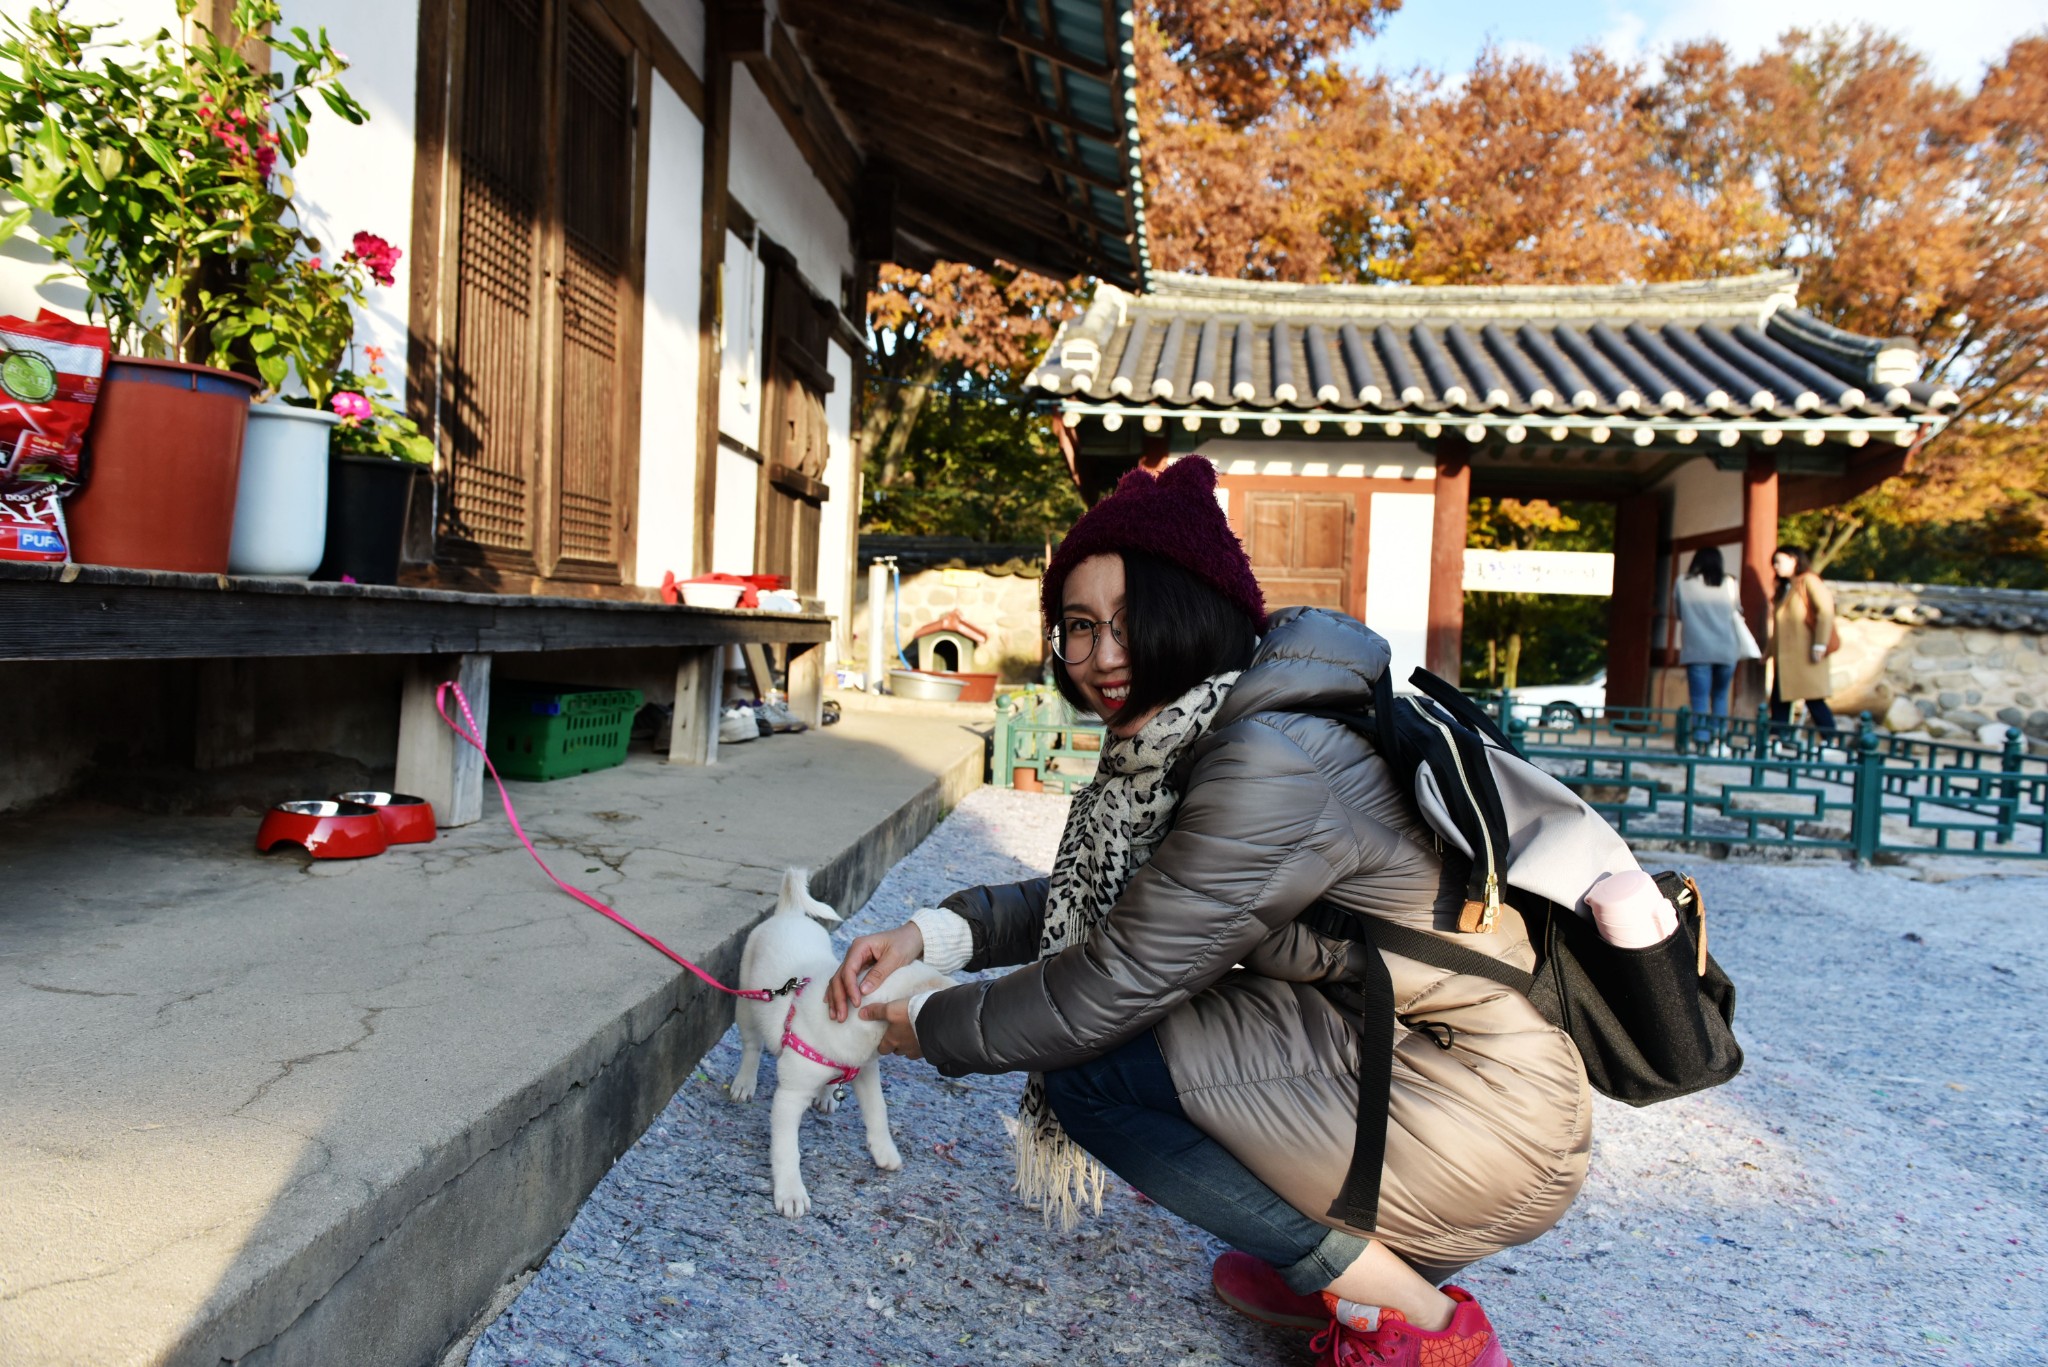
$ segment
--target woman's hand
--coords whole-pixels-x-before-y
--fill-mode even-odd
[[[887,1027],[878,1049],[881,1054],[898,1054],[911,1059],[922,1059],[922,1050],[911,1020],[908,1000],[899,1000],[862,1007],[859,1014],[862,1019],[872,1021],[887,1021]]]
[[[899,968],[921,957],[924,948],[922,932],[915,923],[907,922],[891,930],[859,937],[852,942],[839,969],[828,984],[826,996],[829,1014],[834,1022],[845,1022],[850,1010]]]

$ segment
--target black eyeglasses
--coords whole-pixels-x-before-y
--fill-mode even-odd
[[[1119,609],[1110,619],[1096,620],[1078,616],[1063,617],[1046,633],[1053,652],[1060,661],[1071,666],[1084,662],[1092,655],[1100,630],[1106,627],[1119,646],[1127,646],[1123,609]]]

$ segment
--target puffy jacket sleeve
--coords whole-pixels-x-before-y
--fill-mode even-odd
[[[1049,884],[1047,877],[1014,884],[980,886],[959,891],[944,899],[940,906],[966,919],[973,937],[973,952],[965,969],[975,971],[1030,962],[1036,958]]]
[[[1358,847],[1346,816],[1322,774],[1292,738],[1260,720],[1250,718],[1213,737],[1193,769],[1172,829],[1088,940],[996,980],[947,988],[924,1003],[917,1023],[923,1055],[945,1075],[1057,1069],[1097,1056],[1152,1026],[1182,1002],[1208,987],[1351,869]]]

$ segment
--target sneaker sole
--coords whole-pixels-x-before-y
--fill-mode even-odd
[[[1272,1326],[1312,1332],[1320,1331],[1328,1326],[1330,1318],[1326,1315],[1315,1317],[1295,1316],[1263,1309],[1230,1295],[1212,1283],[1212,1289],[1220,1300],[1237,1312],[1255,1321]]]

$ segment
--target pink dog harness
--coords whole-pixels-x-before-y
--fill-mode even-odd
[[[781,1040],[782,1045],[792,1049],[799,1055],[826,1067],[837,1070],[839,1075],[833,1080],[833,1086],[853,1082],[861,1070],[858,1066],[852,1066],[830,1059],[805,1042],[793,1032],[793,1023],[797,1004],[796,997],[813,980],[804,978],[797,981],[795,989],[791,994],[791,1000]]]

